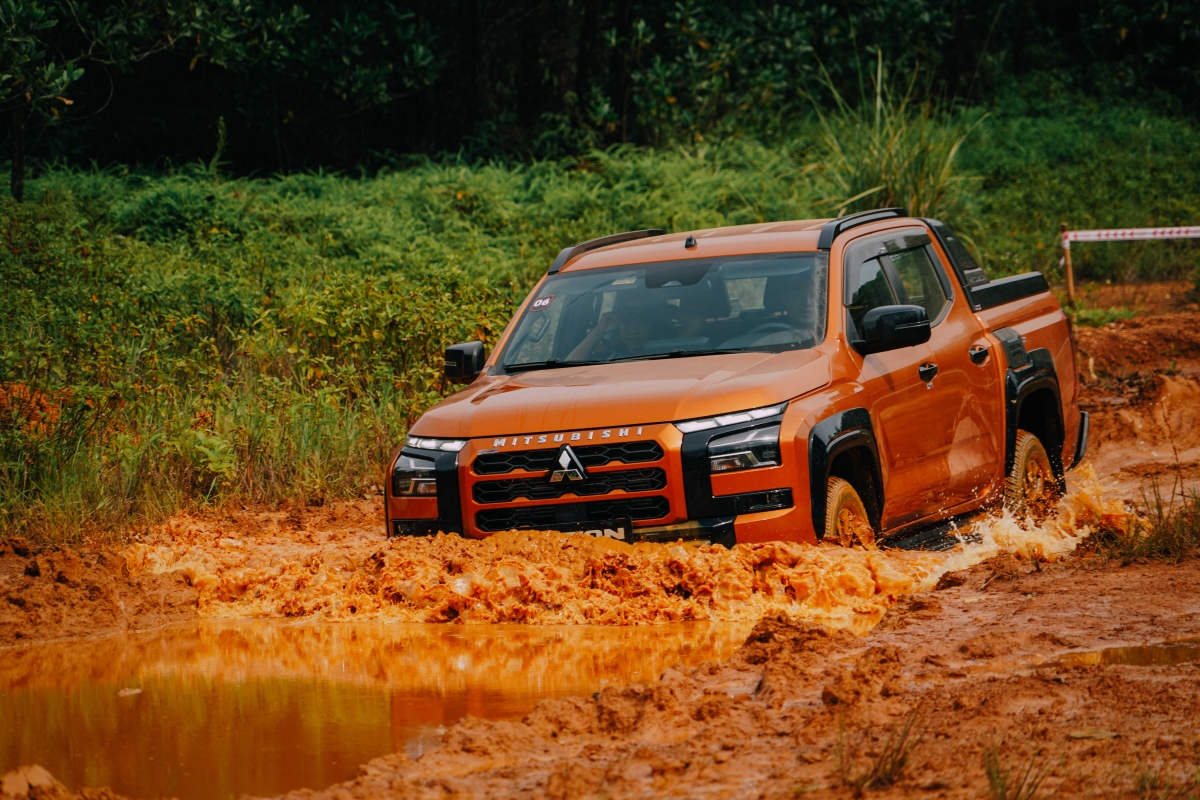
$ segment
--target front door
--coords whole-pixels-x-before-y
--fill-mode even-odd
[[[848,311],[852,328],[870,308],[896,303],[924,306],[931,323],[931,338],[928,344],[865,356],[861,377],[870,394],[883,468],[884,495],[883,531],[893,530],[931,516],[942,516],[987,495],[1003,477],[1003,396],[995,354],[978,349],[989,346],[964,296],[955,296],[945,270],[927,237],[908,230],[880,238],[876,257],[858,265],[847,263]]]
[[[885,532],[924,516],[928,504],[926,496],[930,456],[941,445],[941,437],[930,404],[931,383],[921,375],[933,361],[932,348],[924,344],[864,356],[860,381],[869,394],[883,474],[884,502],[881,525]],[[886,255],[871,252],[874,257],[863,260],[849,255],[846,265],[846,303],[850,338],[854,339],[866,313],[873,308],[907,302],[893,265]],[[861,253],[863,248],[855,247],[849,253]]]

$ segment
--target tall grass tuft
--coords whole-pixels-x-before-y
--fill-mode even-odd
[[[963,193],[971,178],[960,174],[956,160],[970,133],[982,122],[982,114],[970,125],[938,112],[931,102],[920,103],[915,100],[916,75],[898,96],[888,87],[881,55],[872,78],[872,91],[865,91],[858,105],[852,105],[828,82],[836,106],[831,114],[818,109],[821,162],[817,170],[832,187],[826,199],[836,214],[879,207],[904,207],[912,216],[937,217],[959,225],[964,212]]]
[[[1039,766],[1037,754],[1033,754],[1023,770],[1015,766],[1005,768],[1002,764],[998,746],[991,746],[984,749],[982,757],[985,773],[988,781],[989,797],[993,800],[1034,800],[1047,774],[1046,766]]]
[[[853,767],[853,759],[846,746],[844,721],[840,719],[838,737],[835,743],[835,756],[841,783],[854,790],[857,796],[867,790],[891,787],[900,779],[913,751],[923,741],[925,730],[918,711],[914,710],[906,715],[904,719],[890,727],[886,737],[878,753],[862,771],[856,771]]]
[[[1159,486],[1156,482],[1151,488],[1151,495],[1143,504],[1142,513],[1132,516],[1128,532],[1115,532],[1097,539],[1098,553],[1103,557],[1117,560],[1126,565],[1142,559],[1162,560],[1175,563],[1200,555],[1200,492],[1194,491],[1173,496],[1171,500],[1164,500]]]

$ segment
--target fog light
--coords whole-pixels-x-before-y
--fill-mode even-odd
[[[780,450],[779,445],[780,425],[776,425],[742,431],[713,439],[708,446],[708,453],[710,460],[710,473],[716,473],[780,465]]]
[[[397,461],[392,474],[392,496],[436,496],[437,492],[436,480],[433,460],[401,454]]]

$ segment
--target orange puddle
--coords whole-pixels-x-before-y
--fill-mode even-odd
[[[727,659],[750,630],[745,624],[686,623],[653,627],[457,626],[373,622],[337,624],[207,620],[197,624],[120,638],[46,645],[6,652],[0,666],[0,701],[5,721],[0,727],[0,774],[21,764],[40,763],[71,788],[106,786],[131,797],[221,798],[244,794],[269,795],[303,787],[319,788],[354,777],[360,763],[401,750],[414,757],[439,742],[444,729],[466,715],[495,719],[521,717],[544,698],[589,694],[609,684],[649,683],[670,666]]]
[[[1084,466],[1073,476],[1075,485],[1052,521],[1026,531],[1005,515],[984,518],[966,529],[980,540],[945,553],[850,549],[780,542],[724,547],[624,543],[555,533],[507,532],[479,541],[453,536],[384,540],[378,533],[333,528],[301,535],[270,530],[234,537],[204,521],[176,519],[154,538],[126,550],[127,562],[133,573],[183,570],[200,590],[200,613],[214,618],[311,617],[334,620],[369,619],[432,622],[634,625],[696,620],[752,622],[769,613],[783,613],[866,634],[900,596],[930,588],[944,572],[966,568],[1002,551],[1049,561],[1071,551],[1098,523],[1123,524],[1125,513],[1121,501],[1106,497],[1092,472]]]

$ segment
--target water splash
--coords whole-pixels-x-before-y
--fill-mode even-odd
[[[1094,472],[1083,466],[1054,518],[1038,525],[1021,525],[1007,513],[985,517],[964,528],[962,542],[949,553],[910,552],[774,542],[734,547],[634,544],[553,533],[511,531],[479,541],[444,535],[383,541],[375,535],[340,527],[302,533],[266,532],[246,543],[199,519],[175,519],[152,540],[126,550],[127,563],[134,573],[183,570],[200,591],[200,612],[207,617],[315,617],[334,620],[367,619],[431,622],[636,625],[692,620],[751,621],[772,613],[782,613],[864,633],[903,595],[932,588],[944,573],[964,569],[1003,552],[1025,559],[1054,560],[1071,552],[1098,527],[1121,528],[1127,517],[1121,501],[1107,496]]]

